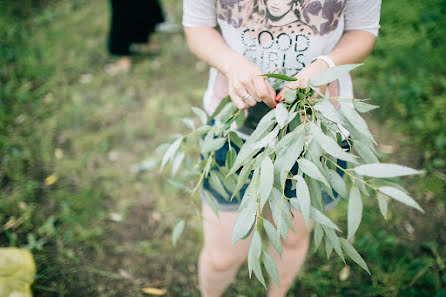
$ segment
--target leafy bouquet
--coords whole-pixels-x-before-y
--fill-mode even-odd
[[[262,248],[262,240],[268,240],[281,255],[281,237],[286,241],[288,229],[292,229],[292,207],[301,213],[308,228],[311,219],[314,224],[314,242],[316,250],[324,240],[327,257],[334,250],[345,263],[344,253],[370,274],[366,263],[350,242],[361,222],[363,207],[362,197],[376,197],[380,211],[386,219],[388,202],[391,198],[423,212],[418,203],[409,196],[401,186],[385,179],[422,173],[404,166],[380,163],[375,148],[376,143],[360,113],[366,113],[378,107],[358,99],[321,96],[317,99],[310,99],[319,86],[330,83],[361,64],[352,64],[330,68],[311,79],[308,87],[285,91],[282,101],[262,118],[253,132],[244,142],[234,130],[234,126],[242,126],[246,115],[234,106],[228,97],[224,98],[210,118],[202,109],[192,108],[202,125],[196,129],[192,120],[185,121],[192,130],[189,134],[178,136],[166,151],[161,163],[161,169],[171,162],[173,174],[177,172],[183,162],[187,162],[198,171],[198,181],[191,193],[195,194],[205,178],[217,192],[228,199],[242,199],[232,235],[232,242],[247,238],[252,234],[248,256],[249,275],[253,272],[261,283],[265,285],[261,263],[274,281],[279,285],[278,273],[274,261],[267,251]],[[322,196],[323,190],[334,200],[337,195],[348,200],[347,225],[347,236],[338,236],[343,232],[326,216]],[[215,159],[215,153],[226,144],[229,146],[224,166],[218,166]],[[205,189],[200,189],[201,194],[218,215],[215,198]],[[176,225],[173,232],[174,244],[184,228],[185,223],[182,219]],[[297,79],[279,74],[268,74],[264,76],[275,78],[280,83]],[[286,197],[285,185],[291,182],[296,197]],[[262,216],[262,212],[266,205],[270,207],[273,223]],[[297,174],[292,174],[291,170],[295,163],[299,164]],[[342,139],[348,143],[349,150],[341,148]],[[338,159],[347,162],[346,169],[338,164]],[[329,100],[336,100],[338,109]],[[245,190],[242,198],[240,194],[241,188]],[[199,151],[200,159],[196,156]]]

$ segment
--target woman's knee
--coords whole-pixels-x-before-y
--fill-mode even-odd
[[[289,231],[287,238],[287,239],[283,244],[285,248],[290,249],[298,249],[303,247],[307,248],[310,240],[311,229],[311,225],[307,230],[307,226],[303,226],[296,230],[295,229],[296,233]]]
[[[203,250],[205,260],[214,270],[221,271],[225,271],[237,267],[244,261],[244,257],[240,255],[236,255],[228,251],[205,249]]]

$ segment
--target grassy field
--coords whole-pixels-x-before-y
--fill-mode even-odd
[[[132,166],[152,157],[156,148],[172,134],[185,130],[180,118],[192,116],[190,106],[199,106],[207,83],[207,66],[189,53],[182,33],[156,35],[163,49],[157,57],[136,56],[131,73],[112,76],[105,73],[104,66],[112,61],[105,50],[109,13],[107,1],[59,1],[46,3],[44,8],[29,8],[33,13],[20,18],[18,13],[0,1],[0,118],[0,159],[0,246],[20,246],[32,250],[39,269],[33,287],[35,296],[146,296],[141,289],[148,287],[167,288],[166,296],[200,296],[197,287],[196,264],[202,239],[200,220],[188,206],[190,197],[167,183],[168,176],[159,174],[158,170],[135,172]],[[355,245],[370,266],[371,277],[351,262],[345,267],[340,259],[333,257],[327,261],[323,249],[309,255],[304,269],[295,282],[288,296],[446,296],[445,257],[445,176],[439,164],[422,177],[404,179],[405,183],[426,211],[425,216],[395,203],[390,204],[390,216],[386,222],[382,219],[374,199],[367,200],[363,222],[356,236]],[[407,133],[394,131],[371,116],[369,122],[379,141],[384,160],[416,167],[424,166],[422,147],[416,146]],[[247,268],[243,266],[236,281],[224,296],[264,296],[264,290],[256,281],[248,279]],[[376,66],[380,47],[378,43],[378,52],[368,60],[369,65],[358,74],[359,94],[366,96],[374,92],[371,85],[365,82]],[[189,217],[185,232],[176,248],[172,247],[170,239],[172,226],[180,217]],[[178,0],[163,1],[166,9],[180,22],[182,5]],[[344,202],[329,215],[344,228],[346,223]]]

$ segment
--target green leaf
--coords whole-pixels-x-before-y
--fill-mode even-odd
[[[278,103],[276,107],[275,112],[277,122],[281,129],[282,128],[283,128],[288,118],[288,111],[286,105],[282,103]]]
[[[364,64],[344,64],[346,65],[342,65],[329,68],[326,70],[318,74],[311,78],[310,83],[313,87],[321,86],[329,83],[343,76],[343,75],[360,66]]]
[[[231,100],[229,95],[222,99],[212,115],[210,116],[209,120],[210,120],[214,119],[216,115],[220,113],[227,104],[232,104]]]
[[[232,144],[234,144],[239,148],[241,148],[242,147],[244,142],[243,141],[235,132],[231,131],[230,131],[228,135],[229,135],[229,138]]]
[[[353,146],[354,150],[358,153],[361,158],[368,163],[379,163],[379,161],[376,155],[372,149],[364,142],[360,140],[355,140],[353,144]]]
[[[316,223],[314,225],[314,245],[315,247],[314,252],[316,252],[322,241],[323,237],[323,230],[320,224]]]
[[[367,124],[363,118],[347,103],[341,102],[340,105],[341,105],[340,112],[356,130],[366,137],[369,140],[375,143],[377,143],[376,142],[373,137],[368,128]],[[345,123],[343,120],[343,124],[345,127]],[[349,131],[348,127],[346,127]]]
[[[224,199],[228,200],[229,198],[227,193],[224,187],[221,182],[216,173],[216,171],[211,171],[209,175],[209,182],[212,188],[216,190]]]
[[[327,258],[328,260],[333,250],[333,246],[329,238],[328,237],[327,235],[325,238],[325,246]]]
[[[342,197],[347,198],[348,195],[346,186],[344,181],[340,175],[335,171],[330,169],[326,170],[328,180],[333,189]]]
[[[325,152],[338,159],[344,160],[355,164],[359,163],[355,160],[355,156],[345,151],[338,145],[336,141],[328,136],[324,135],[320,127],[313,123],[311,123],[311,130],[316,140],[320,146]]]
[[[387,221],[388,206],[388,202],[386,198],[386,196],[379,192],[378,191],[376,197],[378,201],[378,205],[381,212],[385,220],[386,219]]]
[[[232,244],[245,237],[250,232],[255,220],[257,212],[257,204],[256,200],[252,199],[248,203],[246,207],[242,209],[237,218],[235,224],[233,228],[232,239]]]
[[[309,220],[310,216],[311,202],[309,190],[304,178],[299,175],[295,175],[294,178],[296,181],[296,193],[297,201],[299,205],[300,211],[302,214],[306,224],[308,228],[309,226]]]
[[[237,116],[235,120],[237,128],[239,128],[243,127],[244,124],[246,119],[245,118],[245,113],[244,111],[240,111]]]
[[[351,239],[359,227],[360,224],[362,219],[362,209],[363,209],[360,191],[357,187],[352,187],[350,193],[348,205],[348,235],[347,240]]]
[[[297,94],[296,90],[286,90],[283,97],[284,101],[285,102],[289,104],[293,103],[296,100]]]
[[[193,131],[192,134],[194,136],[200,136],[209,132],[212,128],[211,126],[205,125],[206,126],[202,126]]]
[[[263,74],[262,76],[268,77],[270,78],[274,78],[285,81],[295,81],[298,79],[294,77],[290,77],[285,75],[280,74],[276,74],[270,73],[272,74]]]
[[[253,270],[256,277],[262,284],[266,289],[266,285],[262,272],[260,262],[260,260],[255,257],[253,253],[249,253],[251,254],[248,254],[248,267]]]
[[[280,129],[281,128],[277,127],[268,134],[257,142],[254,146],[255,149],[259,149],[265,147],[269,145],[274,141],[275,141]]]
[[[299,169],[303,171],[304,173],[312,178],[321,182],[329,188],[331,187],[325,178],[316,166],[310,161],[306,159],[299,159],[298,162]]]
[[[167,163],[175,154],[179,148],[182,142],[183,138],[181,137],[172,143],[167,150],[163,157],[161,165],[161,170],[163,170],[163,169]]]
[[[393,187],[385,186],[379,188],[379,191],[384,194],[398,201],[416,209],[424,213],[424,211],[416,201],[412,199],[412,198],[402,191]]]
[[[338,114],[332,103],[331,103],[327,100],[322,100],[314,105],[314,109],[322,114],[322,116],[331,121],[335,123],[340,124],[342,123],[340,118]]]
[[[237,156],[237,154],[234,148],[230,148],[232,149],[229,149],[226,155],[225,166],[229,169],[227,170],[231,169],[234,163]]]
[[[184,124],[185,122],[185,125],[189,128],[193,130],[195,128],[195,124],[194,124],[193,120],[192,120],[188,118],[184,118],[182,119],[181,119]]]
[[[274,164],[275,173],[280,177],[280,184],[282,185],[284,181],[286,176],[290,171],[294,165],[295,162],[300,155],[303,150],[305,139],[305,135],[296,133],[295,135],[295,139],[286,149],[284,153],[278,154]]]
[[[212,194],[207,191],[203,189],[200,189],[200,193],[201,193],[205,200],[214,212],[215,213],[217,217],[219,217],[218,210],[218,203],[217,201]]]
[[[208,120],[207,119],[207,115],[205,111],[201,110],[201,109],[196,107],[192,107],[193,112],[197,115],[203,125],[206,125]]]
[[[260,170],[260,183],[259,187],[260,197],[260,208],[262,209],[268,198],[271,192],[274,180],[274,169],[272,160],[267,156],[266,156],[263,160]]]
[[[277,143],[274,148],[274,152],[279,152],[282,148],[287,147],[294,141],[298,140],[299,136],[303,134],[303,125],[299,125],[301,126],[296,127],[293,131],[287,134],[281,139]]]
[[[278,273],[275,262],[274,261],[270,254],[265,251],[263,251],[263,262],[265,266],[267,272],[279,288],[280,288],[279,278]]]
[[[249,253],[253,253],[257,260],[258,259],[260,258],[262,250],[262,244],[260,234],[258,231],[255,231],[251,240],[250,246],[249,250],[250,249]]]
[[[201,152],[204,153],[216,151],[222,147],[226,142],[226,138],[214,138],[216,139],[211,139],[207,141],[204,141],[201,148]]]
[[[172,175],[176,175],[175,174],[178,170],[185,157],[185,153],[184,152],[180,152],[174,159],[172,165]]]
[[[328,228],[324,226],[323,225],[323,229],[326,235],[326,238],[328,238],[334,249],[338,255],[343,261],[345,264],[345,260],[343,255],[339,238],[333,229]]]
[[[338,231],[341,231],[333,222],[320,211],[316,208],[312,206],[311,205],[310,212],[310,218],[315,222]],[[297,198],[293,198],[289,199],[290,203],[294,208],[300,212],[301,212],[299,203]]]
[[[172,235],[172,242],[174,246],[175,246],[178,239],[182,233],[184,229],[185,224],[184,220],[181,220],[177,222],[173,230]]]
[[[356,250],[347,240],[343,238],[339,238],[342,246],[342,248],[350,258],[362,268],[370,274],[370,272],[366,263],[360,255]]]
[[[288,207],[287,203],[289,203],[284,199],[282,199],[282,193],[278,190],[275,188],[273,188],[270,196],[269,197],[269,204],[274,223],[277,227],[278,233],[285,239],[287,235],[288,231],[288,228],[285,221],[284,216],[282,212],[288,211]]]
[[[390,178],[409,175],[420,174],[424,171],[419,171],[411,168],[395,164],[379,163],[369,164],[358,166],[354,169],[355,172],[362,175],[379,178]]]
[[[269,239],[271,243],[278,253],[280,256],[282,253],[282,247],[279,234],[277,232],[273,225],[268,221],[264,219],[263,224],[264,228]]]
[[[252,159],[249,163],[244,166],[243,167],[238,177],[236,186],[233,194],[232,195],[231,200],[235,195],[236,193],[240,191],[244,184],[248,182],[248,178],[250,173],[251,173],[253,164],[254,164],[254,160]]]
[[[359,100],[354,100],[354,105],[356,109],[357,110],[362,113],[365,113],[375,109],[379,108],[379,106],[365,103],[363,101]]]

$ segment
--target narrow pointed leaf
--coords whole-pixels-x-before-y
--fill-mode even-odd
[[[348,235],[347,239],[349,240],[355,233],[359,227],[360,224],[362,219],[362,210],[363,206],[362,205],[361,194],[358,188],[356,187],[352,187],[350,193],[348,205],[348,212],[347,216],[348,220]]]
[[[424,211],[416,201],[412,198],[402,191],[393,187],[385,186],[379,188],[379,191],[384,194],[398,201],[416,209],[424,213]]]
[[[341,232],[341,230],[324,214],[316,208],[312,206],[311,205],[310,214],[310,218],[315,222],[325,226],[336,230]],[[297,210],[300,212],[300,206],[297,200],[297,198],[292,198],[289,200],[291,205]]]
[[[232,240],[232,244],[243,238],[250,232],[253,225],[255,221],[257,210],[257,203],[254,199],[249,201],[246,207],[242,209],[237,218],[235,224],[233,228]]]
[[[330,169],[326,170],[328,180],[333,189],[342,197],[347,198],[348,195],[346,186],[344,181],[340,175],[335,171]]]
[[[229,149],[226,155],[225,165],[227,169],[231,169],[235,161],[237,155],[235,150],[236,149],[233,148]]]
[[[333,229],[328,228],[324,226],[323,227],[323,228],[327,238],[329,239],[335,251],[338,255],[343,261],[345,264],[345,260],[342,251],[340,240],[339,238]]]
[[[248,252],[252,252],[254,256],[258,259],[260,258],[262,250],[262,246],[261,239],[260,235],[258,231],[255,231],[252,237],[250,245],[250,251]]]
[[[306,159],[299,159],[298,161],[299,169],[301,169],[304,173],[312,178],[317,180],[321,182],[329,188],[331,187],[325,178],[316,166],[310,161]]]
[[[324,85],[329,83],[341,77],[352,70],[362,65],[363,64],[344,64],[346,65],[342,65],[329,68],[326,70],[318,74],[311,78],[310,83],[311,85],[315,87]]]
[[[355,172],[361,175],[380,178],[390,178],[409,175],[420,174],[424,171],[419,171],[411,168],[400,165],[394,164],[380,163],[375,164],[369,164],[358,166],[354,170]]]
[[[362,113],[365,113],[373,110],[379,108],[379,106],[365,103],[363,101],[359,100],[354,100],[354,105],[356,109],[357,110]]]
[[[161,165],[161,170],[163,170],[163,169],[167,163],[175,154],[179,148],[182,142],[183,138],[179,138],[170,145],[163,157]]]
[[[378,192],[376,197],[378,201],[379,208],[385,220],[386,219],[387,221],[388,206],[388,202],[386,198],[382,193]]]
[[[357,164],[355,156],[347,152],[340,147],[335,140],[324,134],[319,126],[313,123],[311,125],[311,130],[317,142],[324,151],[330,155],[338,159],[344,160],[352,163]]]
[[[231,100],[229,95],[228,95],[221,100],[219,104],[215,110],[212,115],[211,115],[209,120],[210,120],[214,119],[216,115],[220,113],[227,104],[232,104]]]
[[[215,138],[217,139],[212,139],[208,141],[203,142],[203,144],[201,148],[201,152],[204,153],[215,151],[216,151],[221,148],[225,144],[226,140],[225,138]]]
[[[262,209],[269,196],[271,192],[274,180],[274,169],[272,160],[267,156],[266,156],[263,161],[261,166],[260,173],[260,183],[259,187],[260,197],[260,205],[261,209]]]
[[[272,73],[268,74],[263,74],[262,76],[268,77],[270,78],[274,78],[285,81],[296,81],[297,79],[298,78],[290,77],[285,75],[279,74],[275,74]]]
[[[180,152],[174,159],[172,163],[172,175],[175,175],[182,163],[186,155],[185,152]]]
[[[323,230],[320,224],[316,223],[314,225],[314,245],[315,247],[314,252],[316,252],[316,251],[320,245],[322,241],[323,237]]]
[[[283,128],[286,121],[287,121],[288,115],[288,111],[286,105],[282,103],[279,103],[276,107],[275,111],[276,113],[276,118],[277,122],[281,129],[282,128]]]
[[[280,256],[282,252],[282,247],[279,234],[277,232],[273,225],[268,221],[264,219],[263,224],[264,228],[269,239],[271,243],[278,253]]]
[[[206,112],[201,109],[196,107],[192,107],[193,112],[198,116],[202,124],[205,125],[207,124],[207,116]]]
[[[299,175],[293,176],[296,181],[296,195],[298,203],[299,203],[300,211],[302,214],[306,224],[308,228],[309,226],[309,220],[310,216],[311,202],[309,190],[304,178]]]
[[[269,253],[265,251],[263,251],[263,257],[262,255],[263,262],[265,266],[267,272],[279,288],[280,288],[279,278],[278,273],[275,262]]]
[[[331,121],[335,123],[340,124],[342,123],[337,111],[336,110],[332,103],[331,103],[327,100],[323,100],[314,105],[314,109],[318,111],[322,114],[322,116]]]
[[[244,142],[243,141],[235,132],[231,131],[228,133],[231,143],[236,145],[239,149],[240,148],[242,147]]]
[[[185,224],[184,220],[181,220],[177,222],[173,230],[172,235],[172,242],[174,246],[175,246],[178,239],[182,233],[184,229]]]
[[[360,255],[356,250],[347,240],[343,238],[339,238],[342,246],[342,248],[349,257],[362,268],[370,274],[370,272],[366,263]]]

